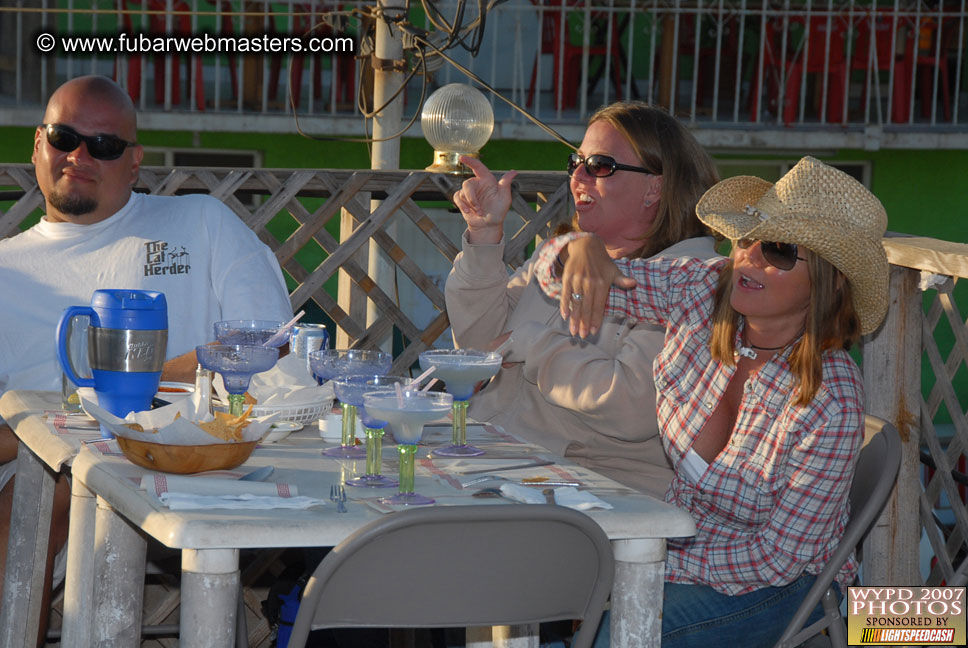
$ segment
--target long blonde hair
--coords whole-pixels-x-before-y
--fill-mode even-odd
[[[822,382],[822,353],[829,349],[848,349],[859,340],[861,327],[859,316],[854,307],[851,285],[837,268],[817,254],[809,254],[807,260],[810,278],[810,296],[803,334],[794,345],[790,355],[790,366],[799,386],[795,405],[805,406],[813,400]],[[716,291],[712,321],[711,352],[714,358],[728,365],[735,365],[734,340],[741,315],[731,307],[730,300],[732,288],[732,260],[730,260],[720,274]]]
[[[619,101],[598,109],[590,118],[588,125],[605,120],[632,144],[641,165],[651,173],[662,176],[662,186],[658,209],[652,226],[642,237],[642,247],[627,256],[632,259],[649,257],[682,240],[711,233],[695,216],[695,206],[702,194],[719,180],[715,165],[710,157],[687,128],[663,109],[640,101]],[[570,229],[580,229],[574,217]]]

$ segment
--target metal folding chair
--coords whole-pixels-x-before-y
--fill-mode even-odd
[[[592,519],[580,512],[554,505],[478,505],[417,508],[388,515],[365,526],[335,547],[322,561],[307,584],[288,645],[304,647],[310,629],[329,627],[392,627],[396,628],[516,625],[571,619],[582,621],[571,645],[576,648],[591,646],[614,578],[614,559],[608,537]]]
[[[860,545],[879,516],[894,486],[900,465],[901,445],[897,430],[889,423],[874,416],[866,416],[865,444],[859,456],[849,496],[851,507],[850,520],[840,544],[804,599],[775,648],[794,648],[827,628],[831,644],[838,648],[846,648],[846,630],[835,591],[832,586],[838,572],[855,549],[860,557]],[[819,602],[824,608],[824,617],[807,627],[802,627]]]

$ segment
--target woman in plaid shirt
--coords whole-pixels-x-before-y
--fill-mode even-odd
[[[535,268],[545,293],[558,298],[573,335],[593,334],[604,313],[624,315],[665,326],[665,344],[654,365],[658,417],[664,447],[676,472],[665,499],[692,514],[697,535],[669,543],[663,609],[663,646],[770,646],[775,642],[840,541],[848,520],[848,495],[856,457],[863,439],[864,395],[860,371],[847,352],[851,345],[880,324],[888,304],[888,263],[880,241],[886,228],[887,216],[878,199],[852,177],[807,156],[775,184],[751,177],[730,178],[713,186],[696,205],[699,219],[734,242],[730,259],[610,260],[595,236],[572,234],[550,241]],[[842,589],[855,578],[858,564],[850,559],[836,579]],[[598,640],[607,646],[607,619]]]

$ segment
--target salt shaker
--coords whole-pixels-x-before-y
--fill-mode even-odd
[[[212,415],[212,379],[213,375],[211,371],[204,368],[198,363],[196,370],[195,384],[194,391],[191,398],[196,418],[197,419],[203,416]]]

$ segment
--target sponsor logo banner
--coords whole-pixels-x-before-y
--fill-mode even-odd
[[[966,587],[848,587],[847,607],[848,645],[966,645]]]

